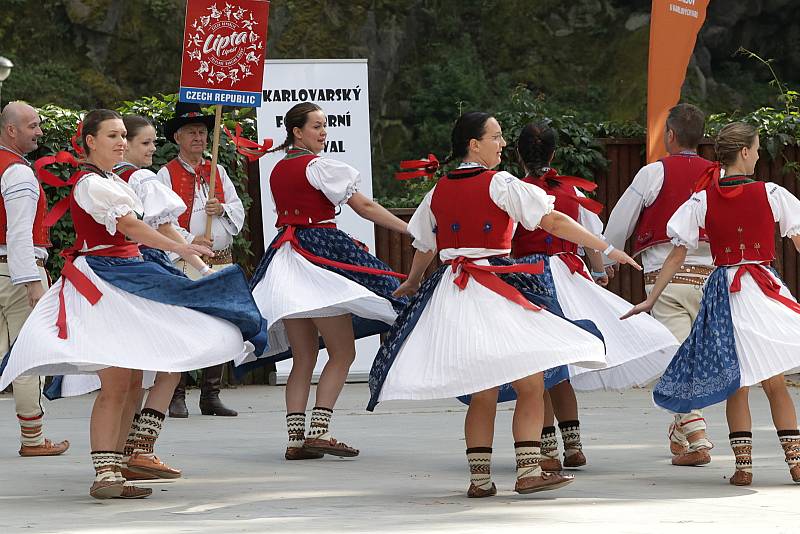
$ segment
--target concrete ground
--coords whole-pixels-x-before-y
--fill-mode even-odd
[[[651,405],[649,390],[580,394],[582,430],[589,465],[576,473],[576,482],[559,491],[523,496],[513,493],[514,467],[510,405],[504,405],[498,415],[492,474],[500,493],[494,498],[475,500],[465,498],[468,481],[462,433],[464,407],[455,401],[384,403],[372,415],[363,410],[368,396],[366,384],[347,385],[334,418],[335,435],[362,450],[360,458],[286,462],[283,458],[285,439],[282,387],[253,386],[223,391],[224,401],[241,412],[236,419],[199,416],[197,391],[189,392],[190,419],[169,419],[156,449],[163,459],[185,471],[183,480],[153,484],[154,494],[143,501],[96,501],[86,494],[92,478],[88,441],[88,420],[92,396],[58,401],[47,406],[46,435],[54,440],[68,438],[73,446],[64,457],[22,458],[17,455],[17,429],[11,396],[0,395],[0,431],[5,443],[0,449],[0,533],[102,533],[355,532],[477,532],[521,531],[544,527],[547,532],[765,532],[798,532],[800,485],[792,484],[770,418],[763,391],[751,391],[754,426],[754,485],[748,488],[730,487],[727,478],[734,470],[722,405],[707,410],[711,438],[716,442],[712,464],[694,469],[670,466],[666,438],[669,416]]]

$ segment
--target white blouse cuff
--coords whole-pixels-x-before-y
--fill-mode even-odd
[[[159,214],[155,216],[145,216],[143,220],[147,225],[155,229],[164,224],[178,224],[178,217],[182,211],[175,213],[176,212],[171,213]]]
[[[109,208],[104,217],[104,225],[107,231],[111,235],[116,235],[118,219],[134,211],[130,206],[122,205],[116,205]]]
[[[696,246],[692,246],[692,244],[687,241],[684,240],[679,237],[673,237],[671,240],[671,244],[676,247],[685,247],[688,249],[692,249],[696,248]]]
[[[792,227],[786,231],[784,237],[791,238],[795,237],[799,235],[800,235],[800,225],[799,225]]]

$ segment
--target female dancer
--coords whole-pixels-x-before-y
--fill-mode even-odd
[[[557,412],[564,448],[564,467],[579,467],[586,463],[581,443],[577,401],[574,390],[621,389],[646,384],[662,374],[680,344],[667,329],[649,315],[638,316],[635,323],[620,322],[617,318],[630,307],[628,302],[595,283],[592,278],[607,282],[600,253],[594,250],[585,249],[595,272],[589,273],[582,259],[577,256],[578,244],[554,236],[541,228],[530,231],[518,225],[512,243],[512,255],[518,263],[536,263],[544,260],[546,266],[542,281],[554,294],[566,318],[591,320],[599,329],[605,341],[608,367],[594,371],[572,367],[551,372],[553,379],[544,378],[548,392],[545,407],[545,419],[542,437],[543,470],[560,470],[553,409]],[[569,216],[598,236],[602,234],[602,223],[596,215],[603,205],[583,196],[575,186],[591,191],[597,184],[573,177],[561,176],[550,167],[557,145],[556,132],[545,124],[532,124],[523,127],[518,140],[517,154],[526,172],[525,182],[537,185],[555,198],[555,209]]]
[[[127,144],[124,161],[114,166],[113,172],[130,185],[143,205],[143,221],[167,237],[179,243],[185,243],[184,237],[174,228],[179,216],[187,207],[176,193],[162,184],[153,172],[149,169],[155,149],[156,131],[149,119],[138,115],[128,115],[123,117]],[[149,480],[159,478],[173,479],[181,477],[181,471],[164,463],[154,454],[153,450],[164,423],[165,413],[182,374],[163,372],[144,372],[143,387],[139,392],[137,407],[124,449],[122,473],[127,480]],[[66,375],[60,383],[60,393],[48,388],[50,398],[80,395],[101,388],[97,375]],[[163,252],[149,247],[140,247],[143,257],[155,261],[163,261]],[[199,272],[210,273],[211,269],[197,255],[191,255],[189,261]],[[142,409],[145,388],[149,388],[147,399]]]
[[[285,142],[274,150],[286,150],[286,157],[277,164],[270,177],[270,186],[278,216],[276,226],[281,229],[259,265],[251,282],[254,297],[269,325],[270,355],[275,360],[293,357],[293,365],[286,386],[287,426],[289,441],[285,455],[287,460],[318,458],[325,454],[346,457],[358,456],[358,450],[334,439],[329,431],[333,409],[355,356],[355,338],[387,331],[405,301],[391,295],[398,286],[397,275],[335,225],[336,209],[347,203],[360,217],[404,234],[408,225],[358,191],[360,173],[345,163],[320,157],[326,138],[326,116],[318,105],[305,102],[296,105],[287,112],[284,122],[288,133]],[[308,436],[305,435],[305,416],[313,371],[320,346],[320,335],[330,355],[318,383]]]
[[[510,251],[513,226],[516,222],[531,230],[539,226],[560,237],[601,250],[625,263],[637,264],[624,253],[606,245],[567,216],[553,210],[554,199],[538,187],[523,182],[508,173],[489,170],[499,165],[505,141],[498,121],[487,113],[471,112],[460,117],[453,128],[451,159],[461,159],[459,168],[447,174],[424,199],[408,225],[416,252],[408,279],[396,292],[399,296],[419,292],[392,327],[374,363],[370,378],[371,398],[368,409],[372,410],[379,401],[397,399],[430,399],[472,394],[465,424],[467,455],[471,476],[468,497],[487,497],[497,493],[489,472],[499,385],[511,383],[518,396],[512,427],[517,461],[516,492],[527,493],[560,487],[572,481],[572,477],[542,472],[539,464],[543,409],[543,370],[567,363],[596,368],[605,366],[604,346],[596,336],[531,303],[524,293],[536,290],[531,278],[523,273],[541,273],[541,265],[514,265],[506,257]],[[437,250],[445,264],[420,287],[421,276]]]
[[[800,201],[780,185],[753,180],[759,145],[757,128],[744,123],[731,123],[722,128],[717,137],[715,147],[719,164],[711,166],[692,197],[682,205],[669,221],[667,231],[674,245],[647,300],[631,309],[623,318],[650,310],[685,258],[688,248],[697,248],[700,228],[705,228],[717,269],[707,279],[699,314],[686,341],[682,345],[654,390],[654,400],[660,406],[677,413],[685,413],[725,400],[730,442],[736,458],[736,469],[729,483],[744,486],[752,483],[752,425],[748,401],[749,387],[760,383],[769,399],[772,418],[793,480],[800,483],[800,441],[795,408],[786,387],[783,372],[800,366],[800,306],[769,264],[775,259],[774,225],[778,223],[782,237],[790,237],[800,252]],[[720,178],[720,165],[725,176]]]
[[[246,356],[244,338],[254,341],[257,352],[263,352],[265,338],[261,318],[247,290],[242,270],[232,270],[193,282],[154,262],[141,258],[137,243],[173,252],[187,259],[196,254],[212,254],[208,248],[176,242],[158,233],[136,217],[144,211],[134,191],[110,170],[124,158],[126,129],[118,113],[108,110],[94,110],[84,117],[82,139],[88,155],[71,194],[70,209],[76,232],[75,245],[67,252],[62,277],[44,295],[25,324],[7,360],[0,382],[2,388],[22,373],[53,374],[92,372],[100,375],[101,389],[94,403],[90,428],[92,455],[96,476],[89,493],[95,498],[144,497],[152,491],[127,485],[120,473],[123,448],[139,398],[143,372],[134,369],[182,371]],[[215,296],[224,292],[224,302]]]

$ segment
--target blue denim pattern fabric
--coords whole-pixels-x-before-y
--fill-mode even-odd
[[[389,266],[359,246],[350,235],[335,228],[308,228],[296,227],[295,234],[301,246],[314,255],[338,262],[384,270],[392,270]],[[393,276],[368,274],[319,265],[320,267],[340,275],[364,287],[389,301],[396,312],[400,313],[409,301],[406,297],[395,298],[392,294],[400,285],[399,279]],[[352,315],[354,338],[358,339],[387,332],[391,326],[381,321],[364,318]],[[284,352],[238,366],[234,370],[236,377],[242,377],[250,371],[266,364],[291,358],[293,353],[289,350]],[[250,281],[251,291],[262,280],[276,251],[272,246],[282,235],[282,229],[267,249]],[[325,348],[324,341],[320,338],[319,349]]]
[[[163,251],[147,247],[141,247],[142,257],[123,258],[96,256],[86,256],[86,261],[95,273],[106,282],[126,292],[161,303],[181,306],[226,320],[239,328],[244,339],[249,340],[255,347],[257,355],[266,351],[268,338],[266,324],[253,299],[243,272],[239,266],[233,266],[194,281],[190,280],[185,274],[175,267]],[[43,392],[47,399],[54,400],[61,398],[62,375],[54,376]]]
[[[373,411],[377,403],[377,399],[390,368],[406,339],[417,323],[435,288],[439,283],[444,272],[450,266],[443,266],[424,282],[405,310],[401,313],[390,331],[376,356],[370,374],[369,383],[371,397],[366,410]],[[525,273],[508,273],[499,275],[503,280],[516,288],[530,301],[563,318],[563,314],[555,296],[555,289],[550,275],[548,284],[549,265],[545,264],[545,275],[533,275]],[[499,402],[516,399],[516,395],[509,383],[500,387]],[[603,339],[601,335],[591,321],[571,322]],[[515,263],[508,258],[496,257],[489,260],[492,265],[511,265]],[[470,396],[458,397],[461,402],[468,404]],[[539,260],[531,260],[524,263],[534,263]]]
[[[248,340],[255,346],[255,355],[263,354],[267,347],[267,337],[266,323],[256,305],[241,267],[234,265],[196,280],[191,280],[173,266],[165,254],[159,250],[144,247],[141,258],[121,258],[97,256],[86,256],[86,261],[95,273],[107,283],[129,293],[157,302],[180,306],[223,319],[233,324],[241,331],[243,339]]]
[[[706,283],[700,309],[689,336],[680,347],[663,375],[654,388],[653,397],[656,404],[675,413],[686,413],[694,409],[700,409],[725,400],[740,388],[740,368],[735,343],[729,297],[727,268],[718,268],[709,277]]]

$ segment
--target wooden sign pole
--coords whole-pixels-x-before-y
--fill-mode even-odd
[[[222,105],[218,104],[216,106],[215,121],[212,144],[212,156],[209,183],[209,191],[207,201],[216,197],[215,189],[217,173],[217,167],[221,127],[222,113]],[[205,238],[210,240],[212,233],[212,224],[213,216],[209,214],[207,217],[207,221],[205,233]]]

